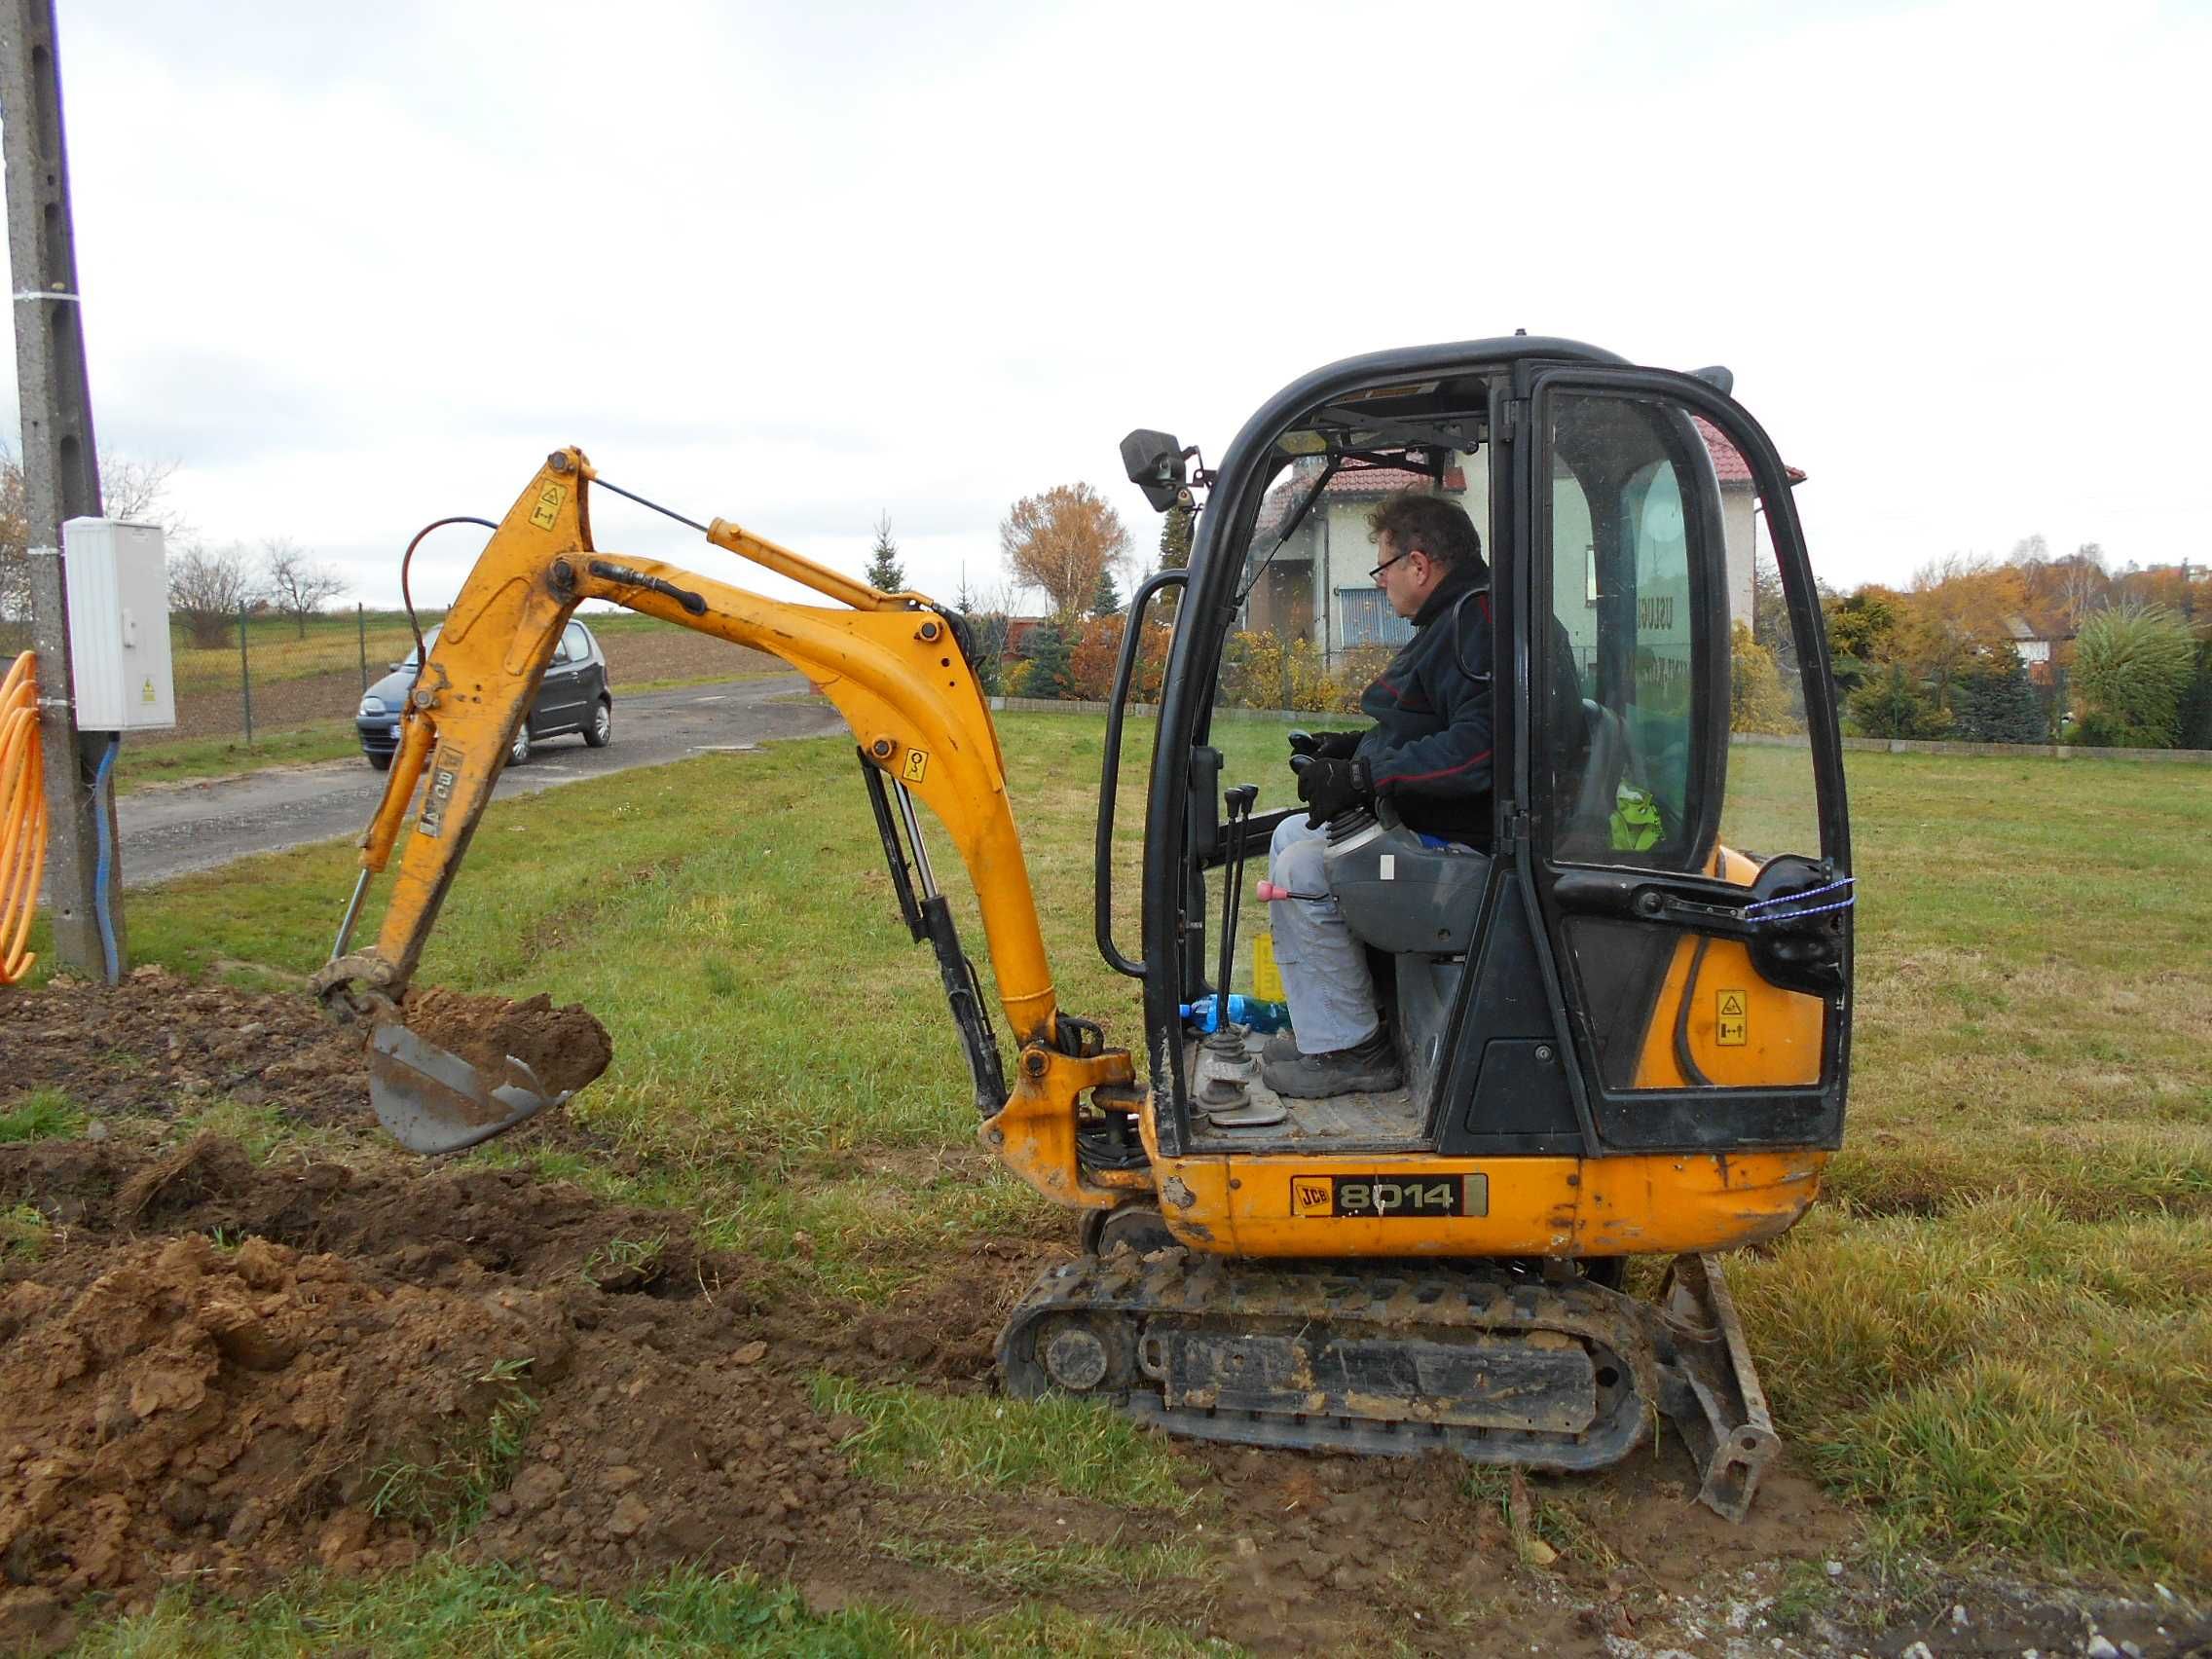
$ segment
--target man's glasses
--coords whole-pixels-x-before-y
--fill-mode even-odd
[[[1369,574],[1372,581],[1380,581],[1383,571],[1417,553],[1420,549],[1409,549],[1409,550],[1382,562],[1370,570]]]

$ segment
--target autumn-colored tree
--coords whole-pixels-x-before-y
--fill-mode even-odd
[[[2041,630],[2064,637],[2075,633],[2086,612],[2106,603],[2112,579],[2104,569],[2102,550],[2095,542],[2083,544],[2074,554],[2051,558],[2042,535],[2029,536],[2014,547],[2011,562],[2020,570],[2026,592],[2026,614]]]
[[[1733,624],[1731,731],[1749,733],[1785,734],[1803,730],[1802,721],[1792,716],[1788,689],[1772,653],[1755,640],[1751,627],[1740,619]]]
[[[1823,598],[1832,672],[1837,684],[1848,691],[1862,683],[1873,665],[1887,660],[1899,624],[1898,597],[1893,591],[1870,583],[1847,596]]]
[[[1931,687],[1938,708],[1950,710],[1952,686],[1982,651],[2011,642],[2010,619],[2021,615],[2027,605],[2027,587],[2020,569],[1981,556],[1954,555],[1922,568],[1900,605],[1900,622],[1895,642],[1897,654]]]
[[[1117,512],[1088,484],[1060,485],[1016,501],[1000,527],[1001,548],[1015,580],[1046,592],[1062,623],[1077,617],[1096,594],[1100,575],[1127,555],[1131,540]]]
[[[1102,702],[1111,697],[1128,618],[1117,614],[1097,617],[1083,624],[1069,655],[1069,676],[1076,697]],[[1136,703],[1158,703],[1173,630],[1156,621],[1145,626],[1139,645],[1128,695]]]

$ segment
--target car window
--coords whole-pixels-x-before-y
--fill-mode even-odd
[[[580,662],[588,659],[591,653],[591,643],[582,625],[571,622],[567,628],[564,637],[564,646],[570,659]]]
[[[551,666],[562,666],[571,661],[567,636],[565,635],[557,644],[555,651],[551,659]]]

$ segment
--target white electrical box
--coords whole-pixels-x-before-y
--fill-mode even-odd
[[[160,528],[106,519],[77,518],[63,523],[62,533],[76,723],[79,730],[109,731],[173,727],[176,722],[164,535]]]

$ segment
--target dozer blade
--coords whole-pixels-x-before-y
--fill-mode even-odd
[[[549,1094],[528,1063],[511,1055],[505,1057],[505,1074],[496,1083],[489,1082],[476,1065],[426,1040],[403,1024],[389,1020],[375,1027],[370,1050],[370,1096],[376,1115],[387,1131],[410,1150],[429,1156],[455,1152],[480,1144],[572,1097],[573,1088]]]

